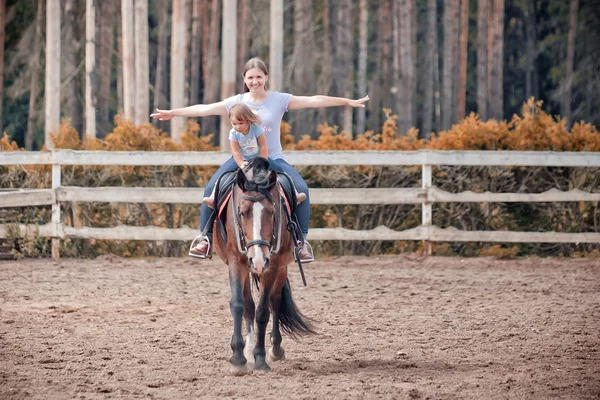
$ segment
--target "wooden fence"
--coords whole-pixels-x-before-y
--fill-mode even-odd
[[[555,189],[542,193],[476,193],[470,192],[450,193],[432,186],[432,166],[443,165],[466,166],[535,166],[600,167],[600,153],[585,152],[460,151],[419,151],[286,151],[286,160],[294,165],[372,165],[387,166],[418,165],[422,166],[422,186],[418,188],[352,189],[310,189],[311,204],[422,204],[422,226],[398,232],[381,225],[373,230],[324,229],[311,229],[308,236],[312,240],[413,240],[452,242],[501,242],[600,243],[600,233],[522,232],[498,231],[464,231],[453,228],[440,228],[432,225],[432,204],[438,202],[547,202],[600,201],[600,192],[589,193],[578,190],[563,192]],[[0,208],[52,205],[52,223],[40,226],[19,225],[19,235],[34,232],[41,236],[52,237],[52,256],[58,259],[60,239],[73,238],[120,240],[175,240],[188,241],[197,235],[197,227],[185,227],[173,229],[150,226],[143,227],[122,225],[108,228],[83,227],[79,228],[64,225],[61,220],[61,202],[200,203],[204,188],[65,187],[61,185],[61,167],[72,165],[140,166],[161,165],[213,166],[222,164],[229,156],[228,152],[118,152],[56,150],[49,152],[0,152],[0,165],[30,165],[35,164],[52,165],[52,187],[47,189],[24,189],[0,192]],[[7,231],[4,225],[0,227],[0,238],[7,238]]]

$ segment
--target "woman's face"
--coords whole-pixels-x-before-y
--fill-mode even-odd
[[[265,75],[263,71],[257,68],[252,68],[247,71],[244,76],[244,82],[247,86],[252,92],[257,91],[265,91],[265,85],[268,79],[268,75]]]

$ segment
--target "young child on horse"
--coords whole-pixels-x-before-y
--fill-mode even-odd
[[[230,130],[229,137],[233,158],[240,169],[242,169],[247,165],[249,161],[259,156],[264,158],[268,158],[268,149],[264,131],[260,125],[261,121],[259,116],[254,114],[248,106],[242,103],[239,103],[232,106],[229,112],[229,117],[233,128]],[[212,208],[214,208],[214,203],[215,189],[209,197],[205,197],[202,202]],[[296,192],[297,202],[301,202],[306,199],[306,194]],[[271,167],[279,172],[285,172],[276,163],[272,163]]]

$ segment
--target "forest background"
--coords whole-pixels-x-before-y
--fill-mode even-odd
[[[80,150],[206,151],[218,149],[219,119],[149,121],[150,109],[214,102],[242,90],[242,64],[255,55],[269,63],[271,88],[302,95],[321,94],[359,98],[368,93],[372,97],[364,109],[334,108],[290,112],[281,128],[284,149],[309,150],[487,150],[600,151],[600,87],[600,8],[597,0],[385,0],[368,2],[364,0],[205,0],[8,1],[0,0],[0,42],[4,40],[1,122],[6,133],[0,141],[0,151],[39,150],[42,146]],[[433,208],[433,224],[442,228],[551,232],[600,232],[600,208],[598,202],[565,202],[561,203],[439,203]],[[433,169],[433,185],[449,192],[539,193],[552,189],[597,192],[600,185],[599,168],[526,167],[439,167]],[[69,226],[111,227],[119,224],[176,228],[199,225],[197,204],[64,203],[62,222]],[[62,186],[203,187],[216,167],[97,167],[63,166]],[[311,207],[311,227],[343,227],[363,231],[382,225],[400,231],[421,225],[421,211],[418,205],[316,206]],[[419,187],[421,177],[420,167],[383,167],[313,166],[298,169],[312,187]],[[573,255],[600,256],[600,244],[536,243],[434,243],[435,255]],[[182,256],[190,243],[67,239],[61,242],[61,255],[91,257],[109,253],[127,256]],[[19,223],[38,225],[50,223],[50,207],[21,207],[3,216],[3,222],[19,256],[48,256],[51,239],[17,232]],[[316,242],[319,254],[364,254],[419,250],[421,242]],[[0,189],[51,187],[51,169],[46,166],[0,166]],[[238,27],[232,39],[232,25]]]
[[[326,122],[354,135],[370,130],[379,132],[385,120],[384,108],[398,115],[398,132],[403,135],[413,126],[424,139],[432,132],[446,131],[473,111],[484,121],[510,119],[530,97],[543,101],[544,112],[566,118],[567,126],[582,119],[597,126],[600,121],[600,3],[596,0],[244,0],[104,0],[73,0],[53,1],[33,0],[0,0],[3,40],[0,126],[21,147],[37,150],[48,140],[44,109],[46,99],[83,136],[104,137],[114,129],[114,116],[120,112],[137,124],[149,121],[151,109],[220,101],[223,94],[242,92],[241,66],[249,57],[258,56],[268,62],[276,89],[298,95],[321,94],[359,98],[368,93],[372,97],[364,109],[336,109],[297,111],[286,116],[296,140],[307,134],[316,137],[318,124]],[[47,37],[60,38],[60,63],[58,72],[44,73],[48,44]],[[234,88],[223,88],[221,60],[233,52],[237,53]],[[218,119],[208,118],[201,120],[200,136],[215,133],[213,144],[218,144]],[[224,36],[233,23],[236,27],[235,49],[227,49]],[[169,123],[153,121],[154,126],[168,133],[172,128]],[[272,47],[281,48],[281,64],[272,59]],[[60,76],[59,82],[45,82],[45,76]],[[179,124],[172,136],[178,138],[185,125]],[[124,80],[127,69],[134,68],[134,77]],[[234,15],[222,11],[233,4]],[[85,27],[95,25],[92,34]],[[128,47],[133,37],[135,49]],[[279,14],[281,21],[272,24]]]

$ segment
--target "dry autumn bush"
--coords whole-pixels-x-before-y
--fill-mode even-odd
[[[336,126],[319,125],[317,140],[307,136],[295,143],[288,124],[282,124],[282,143],[285,149],[304,150],[487,150],[600,151],[600,136],[594,125],[578,122],[568,132],[564,120],[550,116],[541,109],[541,103],[532,99],[523,105],[522,116],[515,115],[510,121],[482,121],[473,113],[446,132],[433,135],[430,140],[419,139],[417,130],[411,130],[405,135],[398,135],[395,116],[385,109],[386,118],[380,133],[369,131],[355,136],[339,131]],[[433,224],[442,227],[454,227],[465,230],[553,231],[562,232],[600,232],[598,203],[575,202],[569,203],[434,203]],[[565,191],[573,189],[596,193],[600,187],[600,172],[598,168],[534,167],[462,167],[443,166],[434,168],[433,185],[455,194],[463,191],[484,192],[540,193],[553,188]],[[137,226],[153,225],[174,228],[184,226],[199,227],[199,209],[198,205],[125,203],[68,203],[63,205],[63,221],[66,225],[104,227],[122,224]],[[75,150],[214,151],[210,136],[199,136],[200,125],[190,121],[179,145],[149,124],[136,126],[117,117],[114,131],[103,140],[82,141],[66,119],[53,137],[55,147]],[[72,166],[63,168],[62,186],[202,187],[217,168],[175,166],[127,167]],[[420,225],[421,205],[396,205],[324,206],[312,205],[311,227],[337,227],[364,230],[383,225],[396,230],[410,229]],[[312,166],[299,168],[311,188],[330,187],[376,188],[391,187],[421,187],[421,166],[391,167],[343,166]],[[434,243],[434,253],[440,255],[492,256],[505,257],[532,255],[578,255],[599,256],[600,246],[589,244],[504,244],[482,243]],[[172,242],[105,241],[72,239],[63,241],[61,254],[76,257],[92,257],[108,253],[130,256],[176,256],[184,254],[188,243]],[[394,253],[420,250],[421,242],[393,242],[366,241],[362,242],[316,242],[320,254],[370,254],[374,252]],[[0,167],[0,188],[50,188],[50,168],[46,166]],[[20,208],[12,222],[43,224],[50,220],[49,209],[41,207]],[[24,256],[45,255],[49,250],[46,240],[21,245]],[[5,134],[0,143],[1,151],[21,151]]]

